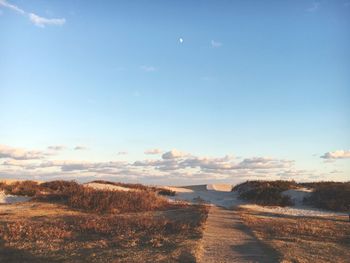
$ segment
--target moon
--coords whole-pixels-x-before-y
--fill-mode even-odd
[[[183,38],[179,38],[179,42],[182,43],[183,43],[184,39],[183,41]]]

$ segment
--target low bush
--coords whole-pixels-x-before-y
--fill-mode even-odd
[[[319,182],[317,183],[305,183],[302,185],[310,187],[315,189],[314,190],[309,198],[306,199],[305,202],[313,205],[319,208],[331,210],[336,211],[350,211],[350,182]]]
[[[155,192],[160,195],[169,196],[174,196],[176,192],[165,188],[152,186],[147,186],[140,184],[123,183],[117,182],[113,182],[102,180],[94,180],[96,181],[92,181],[92,183],[106,184],[124,187],[134,189],[140,190],[151,191]]]
[[[52,202],[61,202],[73,208],[74,208],[101,213],[114,213],[135,212],[148,211],[165,208],[170,206],[167,200],[157,195],[159,194],[172,194],[167,192],[167,189],[158,189],[136,184],[117,184],[124,186],[128,185],[128,187],[139,189],[139,191],[120,191],[98,190],[78,184],[77,182],[71,181],[58,180],[39,184],[33,181],[26,181],[16,182],[12,184],[7,184],[1,183],[0,187],[6,194],[30,196],[39,201]]]
[[[68,191],[69,191],[72,189],[79,187],[79,185],[78,183],[74,181],[56,180],[55,181],[51,181],[42,183],[39,185],[46,190],[49,190],[50,193],[52,191],[57,193],[62,193]]]
[[[71,207],[91,211],[99,212],[103,213],[108,212],[118,213],[147,211],[165,208],[169,203],[164,199],[158,196],[154,192],[148,191],[119,191],[97,190],[88,187],[80,186],[71,189],[63,194],[67,195],[67,204]]]
[[[40,191],[40,187],[38,183],[34,181],[26,180],[28,181],[18,181],[11,184],[7,184],[1,183],[0,188],[1,190],[5,191],[6,194],[12,195],[33,196],[37,195]]]
[[[275,206],[273,205],[282,206],[289,206],[294,205],[290,197],[282,194],[282,192],[291,189],[296,188],[297,186],[296,182],[292,181],[284,181],[278,180],[280,181],[248,181],[234,187],[233,190],[238,192],[241,199],[250,201],[257,204],[269,206],[270,205]]]

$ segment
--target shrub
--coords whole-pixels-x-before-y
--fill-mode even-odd
[[[260,205],[270,205],[287,206],[294,205],[290,197],[282,194],[282,192],[291,189],[296,188],[297,184],[293,181],[284,181],[278,180],[280,181],[248,181],[234,187],[233,190],[238,192],[241,199],[247,200]]]
[[[113,213],[136,212],[147,211],[165,208],[170,205],[166,200],[160,197],[154,192],[146,190],[134,191],[120,191],[98,190],[81,185],[75,182],[59,181],[54,181],[41,184],[42,188],[48,191],[48,194],[38,195],[36,200],[50,202],[62,202],[73,208],[102,213]]]
[[[4,190],[6,194],[16,195],[29,196],[34,196],[40,192],[40,188],[38,183],[34,181],[30,181],[28,180],[26,181],[18,181],[11,184],[6,184],[2,183],[0,186],[2,190]]]
[[[136,212],[153,210],[166,207],[168,203],[165,199],[158,197],[155,193],[148,191],[119,191],[97,190],[88,187],[81,186],[74,188],[73,187],[67,195],[67,203],[70,207],[99,212],[113,212],[117,213],[130,212]]]
[[[306,202],[316,206],[316,207],[330,210],[339,211],[350,211],[350,182],[340,183],[342,182],[319,182],[317,183],[313,183],[303,184],[315,188],[310,197],[305,200]]]
[[[46,190],[50,190],[56,192],[62,193],[68,191],[75,188],[79,186],[80,185],[76,182],[74,181],[54,180],[56,181],[52,181],[41,183],[40,186]]]
[[[174,196],[176,192],[165,188],[152,186],[147,186],[140,184],[123,183],[117,182],[113,182],[102,180],[95,180],[91,182],[93,183],[106,184],[124,187],[134,189],[148,191],[152,191],[157,193],[158,194],[166,196]]]
[[[159,188],[157,192],[159,195],[170,196],[175,196],[175,194],[176,192],[169,189],[161,188]]]

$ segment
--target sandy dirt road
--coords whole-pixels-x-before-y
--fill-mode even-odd
[[[175,199],[194,201],[202,200],[211,205],[200,246],[200,252],[198,261],[202,263],[247,262],[279,262],[278,257],[274,251],[268,246],[260,242],[253,234],[249,228],[244,225],[236,209],[241,202],[237,197],[236,193],[231,192],[230,187],[218,187],[211,185],[209,186],[203,185],[201,186],[190,186],[179,188],[171,188],[177,193]]]
[[[201,241],[201,251],[199,255],[199,262],[202,263],[245,262],[279,262],[278,258],[273,250],[256,239],[250,230],[242,222],[237,211],[223,208],[216,206],[212,206],[209,212],[209,215],[206,224],[203,237]]]

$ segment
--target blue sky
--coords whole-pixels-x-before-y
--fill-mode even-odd
[[[70,178],[90,178],[96,176],[119,180],[159,183],[181,183],[203,181],[236,181],[254,178],[310,180],[349,180],[350,176],[350,48],[350,0],[324,1],[146,1],[80,1],[0,0],[0,145],[0,173],[1,177]],[[169,160],[161,156],[167,153],[175,153]],[[144,154],[150,149],[157,149],[157,154]],[[105,164],[111,161],[121,163],[112,167]],[[27,158],[29,153],[34,151],[40,155]],[[83,150],[73,150],[77,146],[82,146]],[[61,146],[50,150],[48,146]]]

